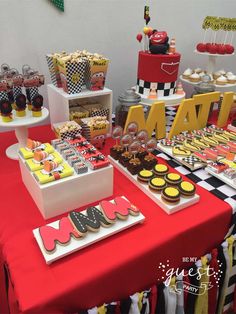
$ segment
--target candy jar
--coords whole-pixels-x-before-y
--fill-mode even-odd
[[[118,125],[124,128],[129,110],[131,106],[137,105],[140,103],[141,99],[141,97],[131,89],[128,89],[122,94],[118,97],[118,100],[119,102],[116,108],[116,125]]]

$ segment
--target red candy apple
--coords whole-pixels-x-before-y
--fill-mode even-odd
[[[227,54],[232,54],[234,51],[234,47],[232,45],[228,44],[227,45],[226,43],[225,48]]]
[[[225,54],[226,52],[226,50],[225,45],[222,44],[218,46],[218,52],[217,50],[218,54]]]
[[[206,51],[209,52],[210,48],[212,44],[213,43],[206,43]]]
[[[206,52],[206,44],[202,43],[199,43],[199,45],[198,43],[196,47],[197,51],[202,52]]]
[[[218,49],[218,46],[215,44],[211,44],[209,47],[209,48],[208,52],[212,54],[216,54]]]

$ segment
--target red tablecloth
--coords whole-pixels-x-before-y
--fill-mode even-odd
[[[138,206],[146,217],[145,224],[136,226],[62,259],[49,266],[46,265],[32,233],[33,229],[45,224],[43,218],[21,180],[19,165],[17,161],[12,161],[5,156],[5,148],[15,142],[14,134],[9,132],[1,135],[0,155],[1,159],[1,194],[0,243],[2,256],[1,263],[6,262],[14,290],[14,296],[18,302],[20,311],[28,313],[53,313],[72,312],[82,308],[89,308],[95,305],[123,298],[141,289],[147,288],[157,280],[157,269],[160,261],[165,262],[168,258],[172,267],[183,266],[182,257],[198,257],[207,252],[220,243],[227,232],[231,216],[231,209],[229,205],[198,186],[196,191],[201,197],[200,203],[169,216],[118,171],[114,171],[114,195],[124,195],[133,203]],[[44,126],[30,129],[30,137],[44,142],[54,137],[48,126]],[[3,288],[3,280],[1,275],[1,288]]]

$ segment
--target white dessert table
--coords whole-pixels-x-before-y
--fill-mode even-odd
[[[14,128],[15,130],[15,134],[18,141],[19,142],[10,146],[6,149],[6,154],[9,158],[14,160],[18,160],[18,154],[19,148],[27,146],[26,145],[26,144],[28,136],[28,127],[38,123],[44,120],[49,116],[49,112],[47,108],[43,108],[42,111],[42,116],[40,117],[32,117],[32,112],[27,109],[26,110],[26,116],[24,117],[17,117],[14,109],[12,114],[13,118],[14,119],[10,122],[3,122],[0,116],[0,126],[6,128]]]

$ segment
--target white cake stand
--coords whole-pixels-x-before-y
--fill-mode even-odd
[[[28,127],[32,125],[36,124],[44,120],[48,117],[49,113],[48,109],[43,107],[42,112],[42,116],[40,117],[32,117],[32,111],[30,111],[26,110],[26,116],[24,117],[17,117],[16,114],[15,110],[13,110],[13,120],[10,122],[3,122],[0,116],[0,126],[3,127],[10,128],[14,128],[15,130],[15,134],[18,141],[19,142],[10,146],[6,149],[6,154],[9,158],[14,160],[18,160],[18,154],[19,148],[27,146],[26,145],[26,144],[28,136]]]

